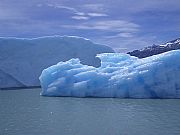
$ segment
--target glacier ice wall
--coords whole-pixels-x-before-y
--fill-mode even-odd
[[[19,87],[23,87],[40,86],[39,77],[43,69],[55,64],[60,61],[65,61],[69,60],[73,58],[79,58],[83,64],[91,65],[96,67],[100,65],[100,60],[94,56],[100,53],[115,52],[111,48],[106,46],[94,43],[87,39],[81,37],[67,36],[46,36],[48,37],[31,38],[33,39],[25,38],[8,38],[4,37],[4,38],[0,37],[0,89],[2,88]]]
[[[113,53],[106,53],[97,55],[101,60],[101,66],[98,68],[81,64],[79,59],[72,59],[68,61],[64,62],[60,62],[56,65],[54,65],[44,70],[43,71],[40,77],[41,87],[42,85],[42,90],[41,94],[45,96],[63,96],[86,97],[108,97],[131,98],[180,98],[180,61],[179,63],[180,55],[180,50],[176,50],[153,56],[147,58],[139,59],[135,57],[131,56],[127,54]]]

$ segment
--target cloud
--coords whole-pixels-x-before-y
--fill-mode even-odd
[[[47,4],[47,6],[60,9],[64,9],[68,10],[77,15],[81,15],[79,16],[84,15],[86,14],[83,12],[78,11],[76,8],[71,7],[62,5],[52,4]]]
[[[76,15],[71,17],[72,19],[81,20],[87,20],[91,18],[92,17],[104,17],[109,16],[107,14],[95,13],[87,13],[87,14],[80,12],[74,14],[76,14]]]
[[[86,14],[92,17],[102,17],[109,16],[107,14],[99,13],[88,13]]]
[[[128,49],[129,48],[116,47],[112,48],[117,52],[122,53],[127,51]]]
[[[122,20],[108,20],[104,21],[100,21],[90,22],[82,23],[78,25],[62,25],[62,27],[67,28],[81,29],[84,30],[101,30],[105,31],[118,32],[123,32],[127,33],[140,31],[139,30],[140,25],[139,27],[139,25],[128,21]]]
[[[148,46],[152,45],[156,43],[157,44],[162,43],[160,40],[159,42],[157,38],[153,36],[141,35],[136,35],[130,38],[116,37],[110,39],[105,37],[95,39],[97,43],[105,44],[111,46],[116,52],[120,52],[124,53],[130,51],[138,49],[141,49],[145,47],[143,46]]]
[[[107,10],[104,8],[104,4],[98,3],[94,4],[88,4],[82,5],[82,8],[85,8],[87,10],[97,12],[101,12]]]
[[[117,37],[124,38],[130,38],[134,36],[133,33],[129,33],[125,32],[123,33],[119,33],[115,35],[110,36],[112,35],[108,36],[104,36],[104,38],[110,38],[108,39],[115,38],[119,38]]]
[[[82,16],[72,16],[72,19],[81,20],[88,20],[89,18],[90,17]]]
[[[85,16],[86,14],[82,12],[77,12],[74,14],[81,16]]]
[[[60,9],[65,9],[70,11],[74,13],[82,13],[80,12],[74,8],[66,6],[54,4],[47,4],[47,6]]]
[[[116,41],[120,42],[120,38],[124,43],[123,44],[127,46],[124,46],[122,47],[125,48],[128,48],[127,45],[126,42],[130,44],[131,43],[132,43],[134,41],[136,42],[138,46],[142,46],[140,45],[147,43],[142,41],[145,41],[143,40],[135,40],[134,38],[136,37],[137,33],[139,33],[140,29],[140,25],[139,25],[135,23],[123,20],[107,20],[105,21],[92,21],[94,22],[89,21],[84,23],[81,23],[77,25],[62,25],[61,27],[68,29],[77,29],[87,31],[92,34],[94,33],[97,36],[93,37],[95,42],[96,41],[101,41],[98,43],[109,44],[110,44],[111,47],[121,48],[123,48],[121,47],[116,47],[114,41],[116,42]],[[121,52],[123,51],[127,51],[128,50],[122,49]],[[126,40],[131,40],[131,42],[130,42]],[[134,48],[132,47],[128,47],[130,48]],[[118,48],[117,50],[120,52]],[[95,38],[98,37],[99,39]],[[133,41],[132,40],[133,38],[134,40]],[[104,41],[106,42],[103,42]]]
[[[92,17],[104,17],[108,16],[108,15],[104,13],[94,12],[87,12],[86,9],[83,10],[86,10],[84,11],[82,12],[78,10],[75,8],[67,6],[54,4],[47,4],[47,6],[60,9],[65,9],[72,12],[72,13],[75,15],[71,17],[72,19],[81,20],[87,20],[91,18]],[[102,7],[102,5],[96,4],[88,4],[90,5],[85,5],[83,6],[87,8],[87,9],[91,9],[92,10],[93,8],[93,11],[101,7]],[[42,4],[37,4],[38,7],[42,7]]]

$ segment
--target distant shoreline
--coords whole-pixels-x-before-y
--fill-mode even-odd
[[[28,87],[12,87],[0,88],[0,90],[13,90],[26,89],[39,88],[41,88],[41,86],[30,86]]]

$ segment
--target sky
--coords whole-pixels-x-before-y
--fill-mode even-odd
[[[141,48],[155,44],[160,44],[180,37],[180,0],[0,0],[0,37],[9,37],[30,38],[44,36],[60,35],[81,36],[92,40],[93,42],[108,45],[118,52],[125,52]]]

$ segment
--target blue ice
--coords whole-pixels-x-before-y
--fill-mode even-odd
[[[79,59],[72,59],[65,62],[61,62],[46,69],[41,73],[40,79],[42,90],[41,95],[46,96],[61,96],[84,97],[107,97],[130,98],[180,98],[180,50],[175,50],[146,58],[140,59],[136,57],[131,56],[127,54],[115,53],[107,53],[96,55],[101,61],[101,66],[97,68],[81,64]]]

